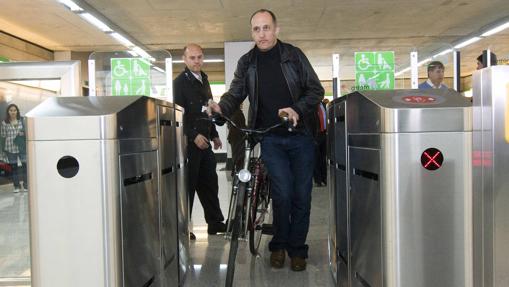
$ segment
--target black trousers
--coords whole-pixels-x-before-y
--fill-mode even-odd
[[[192,141],[188,145],[188,170],[187,181],[190,210],[191,214],[193,205],[195,192],[198,193],[198,197],[203,207],[205,218],[207,224],[212,224],[224,221],[224,218],[220,206],[218,196],[218,177],[216,171],[216,161],[215,156],[210,146],[204,150],[199,149]]]

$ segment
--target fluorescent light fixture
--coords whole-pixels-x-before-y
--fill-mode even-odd
[[[506,23],[505,23],[489,30],[483,33],[481,36],[485,37],[490,36],[501,31],[506,29],[509,28],[509,22],[508,22]]]
[[[80,13],[79,15],[102,31],[105,32],[112,32],[113,30],[104,23],[98,19],[94,16],[89,13]]]
[[[133,51],[142,57],[150,60],[151,61],[155,61],[155,58],[153,57],[148,53],[144,50],[137,46],[136,46],[132,48]]]
[[[434,55],[432,58],[435,58],[440,56],[445,55],[453,51],[453,49],[449,48],[451,49],[447,49]]]
[[[222,59],[206,59],[205,58],[204,63],[221,63],[225,61]],[[176,63],[184,63],[184,61],[182,60],[174,60],[171,62]]]
[[[129,53],[131,56],[136,57],[139,55],[134,51],[130,50],[128,50],[127,53]]]
[[[426,63],[432,60],[432,58],[430,57],[428,58],[427,58],[419,62],[418,61],[418,66],[421,66]]]
[[[221,63],[225,61],[222,59],[204,59],[204,62],[207,63]]]
[[[133,43],[123,36],[120,34],[115,32],[110,34],[108,35],[110,35],[118,41],[123,45],[129,48],[135,46]]]
[[[399,71],[400,72],[395,73],[395,76],[397,76],[401,75],[406,72],[411,70],[411,67],[408,67],[404,69]]]
[[[59,4],[60,3],[64,5],[72,11],[75,12],[83,11],[85,9],[83,9],[72,1],[70,0],[59,0]]]
[[[478,41],[482,39],[479,37],[473,37],[469,39],[460,43],[453,47],[456,49],[459,49],[469,45]]]
[[[165,73],[165,71],[159,67],[155,66],[153,66],[154,69],[162,73]]]

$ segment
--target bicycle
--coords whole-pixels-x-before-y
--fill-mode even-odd
[[[243,168],[234,174],[232,181],[232,190],[229,207],[227,229],[224,237],[230,240],[230,248],[228,260],[226,280],[225,286],[228,287],[232,286],[235,269],[235,263],[238,247],[238,239],[246,240],[246,234],[249,234],[248,240],[251,253],[257,256],[262,234],[271,234],[271,225],[265,223],[270,211],[270,182],[262,161],[260,157],[253,157],[253,150],[256,144],[256,137],[264,134],[280,126],[288,125],[288,129],[291,130],[287,114],[281,116],[281,122],[265,129],[257,129],[239,128],[229,117],[215,115],[211,120],[218,125],[224,124],[223,120],[227,121],[235,128],[244,133],[244,148],[245,152]]]

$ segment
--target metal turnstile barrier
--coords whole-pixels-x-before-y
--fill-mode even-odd
[[[365,91],[352,93],[341,99],[335,100],[329,110],[329,186],[332,201],[331,222],[330,248],[331,269],[336,279],[337,286],[368,287],[382,286],[393,287],[426,287],[431,286],[472,287],[472,193],[471,176],[472,110],[470,101],[452,90],[395,90],[391,91]]]
[[[474,106],[473,137],[473,174],[474,210],[474,287],[502,287],[509,286],[509,178],[507,174],[509,170],[509,66],[493,66],[474,72],[473,77],[473,102]]]
[[[30,190],[30,217],[32,276],[32,287],[113,287],[178,286],[185,274],[188,254],[187,211],[187,199],[183,185],[185,143],[181,126],[182,111],[171,103],[147,97],[65,97],[48,99],[27,114],[27,131],[28,171]]]

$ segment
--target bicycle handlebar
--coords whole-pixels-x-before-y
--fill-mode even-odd
[[[208,119],[212,121],[212,122],[216,124],[221,125],[220,119],[224,119],[226,122],[230,123],[233,127],[246,134],[264,134],[278,127],[289,124],[290,122],[287,113],[284,112],[279,115],[282,121],[272,126],[262,129],[256,129],[242,128],[237,126],[231,119],[226,116],[220,114],[214,113]],[[288,125],[288,129],[290,132],[293,131],[293,127],[290,126],[292,125]]]

